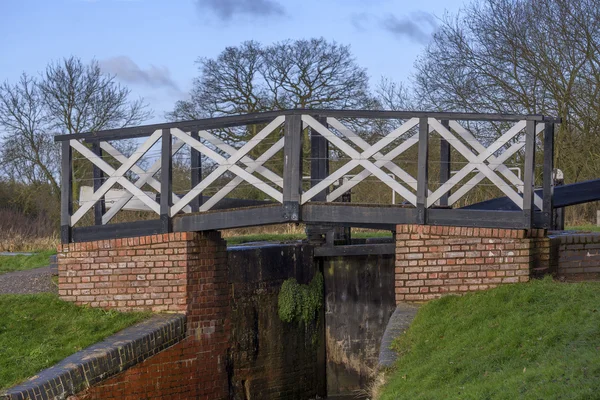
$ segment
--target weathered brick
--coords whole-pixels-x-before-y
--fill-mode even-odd
[[[429,227],[418,225],[398,225],[397,231],[407,246],[401,250],[403,257],[396,260],[396,266],[406,268],[396,273],[404,273],[402,281],[405,289],[410,288],[409,293],[402,293],[403,297],[396,301],[423,301],[430,299],[417,297],[420,293],[441,295],[443,293],[463,293],[468,291],[483,290],[505,283],[512,283],[528,280],[534,266],[547,265],[552,262],[550,241],[545,236],[545,230],[522,230],[456,227]],[[600,265],[582,264],[595,257],[600,258],[600,234],[597,248],[591,249],[587,258],[582,258],[580,253],[574,254],[580,249],[570,249],[574,253],[565,255],[562,259],[574,263],[574,257],[578,258],[578,268],[596,268],[600,276]],[[420,292],[422,287],[428,288]]]

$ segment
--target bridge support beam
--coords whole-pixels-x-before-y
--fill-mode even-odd
[[[397,303],[408,302],[420,302],[438,298],[446,294],[460,294],[492,288],[501,284],[525,282],[537,274],[549,272],[550,245],[544,229],[486,229],[482,228],[414,225],[398,225],[396,232],[395,291]]]
[[[228,283],[226,245],[217,230],[198,233],[193,232],[164,234],[123,239],[102,240],[91,242],[64,244],[58,248],[59,280],[59,294],[62,299],[81,305],[126,311],[176,312],[186,314],[187,338],[171,348],[174,372],[189,376],[181,390],[194,398],[226,399],[228,395],[227,359],[230,331],[230,291]],[[103,391],[102,398],[131,398],[118,396],[128,388],[135,387],[135,395],[131,399],[153,395],[169,388],[171,375],[167,372],[161,375],[163,387],[153,377],[141,375],[117,375]],[[158,363],[156,368],[164,368],[166,361],[159,358],[148,362]],[[149,372],[154,367],[148,366]]]

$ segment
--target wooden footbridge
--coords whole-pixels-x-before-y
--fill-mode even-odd
[[[173,232],[214,230],[294,222],[319,225],[332,225],[392,229],[398,224],[418,224],[504,228],[552,228],[554,208],[599,198],[598,181],[554,188],[553,174],[554,132],[558,119],[539,115],[525,115],[295,109],[134,127],[81,134],[56,136],[55,140],[62,143],[62,241],[66,243]],[[368,182],[384,194],[377,203],[363,201],[355,195],[349,203],[338,200]],[[362,193],[374,192],[367,187]]]

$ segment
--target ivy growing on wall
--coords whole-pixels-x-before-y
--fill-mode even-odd
[[[278,298],[278,313],[281,320],[285,322],[290,322],[295,321],[299,323],[303,322],[307,325],[316,320],[319,312],[323,305],[323,275],[318,271],[309,284],[299,284],[295,278],[290,278],[283,282]]]

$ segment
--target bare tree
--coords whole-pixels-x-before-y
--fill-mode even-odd
[[[195,81],[189,100],[179,101],[172,112],[167,114],[167,119],[180,120],[301,107],[306,108],[363,108],[372,101],[368,91],[368,77],[365,70],[357,65],[348,47],[321,39],[287,41],[265,46],[253,41],[245,42],[238,46],[226,48],[216,59],[202,58],[198,60],[200,75]],[[236,140],[242,139],[252,132],[231,130],[224,133],[225,138]]]
[[[382,77],[375,89],[375,107],[386,110],[397,111],[401,111],[416,110],[418,107],[412,93],[410,88],[404,82],[396,82],[386,77]]]
[[[48,126],[49,118],[45,111],[42,97],[37,80],[33,77],[23,74],[17,84],[11,85],[5,82],[0,87],[0,125],[5,133],[2,144],[0,155],[4,171],[7,175],[15,180],[32,184],[48,182],[56,193],[60,192],[57,178],[58,172],[58,155],[51,135],[47,134],[45,130]]]
[[[350,51],[350,47],[327,41],[322,38],[305,40],[287,41],[273,44],[264,49],[263,75],[272,97],[274,107],[279,109],[290,108],[329,108],[346,109],[361,108],[368,104],[370,100],[366,70],[358,66]]]
[[[52,126],[64,134],[70,134],[94,131],[135,125],[149,118],[151,114],[146,110],[146,106],[142,99],[130,101],[131,90],[116,83],[113,75],[103,74],[96,60],[85,66],[80,59],[75,57],[70,57],[58,62],[49,64],[43,74],[39,86],[48,116],[51,120]]]
[[[56,133],[71,134],[134,125],[148,118],[150,114],[142,100],[130,101],[130,90],[116,83],[113,76],[102,74],[96,61],[84,66],[79,58],[71,57],[58,62],[49,64],[45,72],[37,78],[23,74],[18,82],[14,84],[6,82],[0,86],[0,128],[5,134],[1,141],[0,161],[6,174],[13,179],[30,183],[49,183],[57,199],[60,194],[60,189],[58,184],[60,159],[58,149],[52,138]]]
[[[597,0],[482,0],[473,3],[456,16],[446,16],[423,55],[417,62],[416,89],[423,108],[460,111],[514,113],[535,113],[558,116],[564,119],[557,132],[556,159],[558,167],[565,170],[566,178],[573,181],[600,177],[600,119],[597,114],[600,107],[600,8]]]

